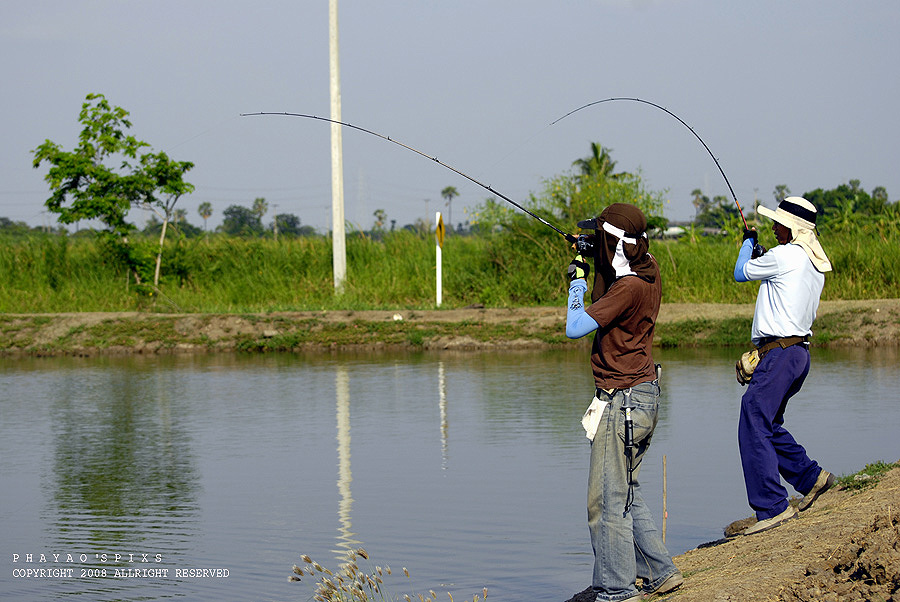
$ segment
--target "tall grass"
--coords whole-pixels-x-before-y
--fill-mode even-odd
[[[98,242],[90,238],[50,235],[0,238],[0,313],[140,310],[198,312],[259,312],[301,310],[432,308],[435,302],[435,253],[433,237],[404,231],[387,234],[380,240],[358,235],[347,240],[348,274],[342,295],[334,294],[331,241],[327,238],[247,239],[224,236],[173,241],[164,251],[161,284],[158,292],[136,287],[129,270],[109,257]],[[479,304],[489,307],[564,305],[567,283],[563,274],[573,252],[560,237],[548,229],[545,237],[509,231],[478,236],[448,236],[443,247],[443,307],[450,308]],[[741,240],[738,236],[653,240],[650,249],[658,260],[663,278],[664,302],[753,303],[757,286],[735,283],[731,275]],[[835,268],[827,277],[823,299],[900,298],[900,234],[895,228],[881,231],[823,232],[821,240]],[[154,240],[135,239],[136,251],[152,257]],[[773,234],[764,230],[759,237],[765,246],[775,246]]]

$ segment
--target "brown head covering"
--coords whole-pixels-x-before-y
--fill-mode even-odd
[[[635,275],[651,283],[655,281],[657,272],[653,265],[652,256],[648,253],[649,243],[646,233],[647,221],[642,211],[635,206],[623,203],[614,203],[605,208],[598,218],[579,222],[579,227],[596,230],[594,245],[595,282],[591,292],[591,302],[597,301],[619,277],[630,275]]]

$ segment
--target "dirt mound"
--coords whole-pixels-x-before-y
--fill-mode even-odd
[[[806,574],[803,580],[791,586],[780,598],[785,602],[847,602],[881,600],[896,600],[900,590],[900,517],[890,514],[879,514],[873,521],[872,525],[854,535],[846,545],[835,551],[834,555],[822,561],[810,564],[806,569]]]
[[[757,601],[810,602],[900,601],[900,466],[886,473],[876,486],[860,491],[852,491],[836,486],[824,494],[798,518],[772,530],[748,536],[729,537],[697,548],[673,559],[685,577],[685,585],[671,594],[654,598],[654,602],[753,602]],[[570,598],[568,602],[594,602],[589,589]]]

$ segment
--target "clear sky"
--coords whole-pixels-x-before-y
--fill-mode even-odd
[[[858,180],[866,191],[883,185],[894,202],[900,193],[898,98],[900,94],[900,1],[894,0],[756,0],[750,3],[718,0],[465,0],[341,1],[339,9],[343,120],[388,135],[448,163],[521,203],[541,188],[542,181],[567,170],[597,142],[611,149],[619,170],[640,171],[651,190],[666,190],[666,216],[678,220],[692,217],[691,191],[698,187],[710,196],[730,194],[713,161],[689,131],[663,112],[639,103],[608,103],[586,109],[551,127],[550,122],[585,103],[614,96],[640,97],[664,106],[693,126],[719,160],[743,207],[753,207],[754,197],[774,207],[773,188],[784,183],[796,194]],[[200,226],[197,206],[206,200],[214,206],[210,226],[219,224],[225,207],[266,197],[270,213],[294,213],[304,223],[327,231],[331,219],[330,128],[325,122],[289,117],[240,117],[243,112],[284,111],[329,116],[328,0],[239,2],[228,0],[4,0],[0,5],[0,116],[0,215],[35,225],[56,221],[44,212],[46,168],[32,169],[30,152],[47,138],[73,149],[79,130],[77,116],[86,95],[95,91],[131,113],[133,135],[173,158],[197,164],[187,177],[197,190],[178,204]],[[343,130],[346,218],[358,228],[370,228],[375,210],[383,208],[398,227],[441,211],[456,224],[490,193],[437,164],[371,135]],[[451,217],[439,192],[448,185],[458,189]],[[139,225],[148,214],[133,212]]]

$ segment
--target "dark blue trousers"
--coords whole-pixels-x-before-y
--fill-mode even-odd
[[[799,493],[806,494],[813,486],[820,470],[818,463],[809,458],[805,450],[784,427],[784,413],[789,399],[800,390],[810,368],[809,350],[803,345],[795,345],[784,349],[777,347],[769,351],[759,363],[742,398],[738,434],[739,447],[749,504],[756,512],[757,520],[774,517],[788,508],[788,492],[781,483],[781,477]]]

